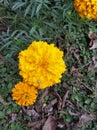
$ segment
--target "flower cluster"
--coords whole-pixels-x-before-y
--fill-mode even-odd
[[[26,106],[33,104],[35,102],[37,95],[38,88],[39,89],[43,89],[47,87],[49,87],[55,84],[60,82],[61,81],[62,73],[64,73],[66,70],[66,65],[63,59],[63,52],[58,49],[58,48],[53,45],[55,44],[47,44],[47,42],[41,41],[34,41],[27,49],[20,52],[18,57],[19,59],[19,65],[20,75],[22,76],[23,80],[23,82],[21,82],[16,85],[15,84],[15,88],[13,88],[12,93],[13,100],[16,100],[17,104],[21,105]]]
[[[96,19],[97,17],[97,0],[74,0],[74,4],[75,10],[79,12],[80,17],[87,17],[89,19]]]

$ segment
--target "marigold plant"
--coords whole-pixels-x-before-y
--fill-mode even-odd
[[[36,88],[33,87],[28,85],[27,83],[23,82],[19,82],[19,83],[15,85],[15,86],[12,90],[12,94],[13,100],[15,100],[18,105],[27,106],[32,104],[35,103],[37,97],[37,93],[38,93]]]
[[[63,57],[63,51],[60,51],[56,46],[55,48],[54,44],[47,44],[47,42],[41,41],[34,41],[27,49],[20,52],[19,55],[19,63],[20,75],[23,77],[24,81],[31,85],[32,85],[39,89],[43,89],[47,87],[51,86],[57,83],[59,83],[63,73],[66,71],[66,66],[64,60],[62,59]]]
[[[74,0],[74,4],[75,10],[79,12],[80,17],[84,17],[84,16],[88,18],[89,19],[96,19],[97,17],[97,0]]]

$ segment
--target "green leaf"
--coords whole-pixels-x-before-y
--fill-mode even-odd
[[[17,2],[13,5],[12,9],[15,10],[19,9],[20,8],[25,5],[25,2]]]
[[[38,14],[42,6],[42,4],[40,4],[37,6],[36,13],[37,14]]]
[[[0,119],[5,117],[5,113],[2,111],[0,111]]]

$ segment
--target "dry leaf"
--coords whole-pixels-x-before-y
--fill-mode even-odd
[[[40,103],[43,101],[44,101],[45,96],[49,95],[48,94],[48,88],[46,88],[46,89],[42,91],[42,94],[39,100],[39,104]]]
[[[67,86],[66,82],[63,82],[62,86],[63,88],[67,88]]]
[[[94,67],[91,63],[89,67],[88,66],[88,71],[91,72],[95,71],[94,70]]]
[[[57,45],[59,49],[62,49],[62,44],[63,44],[61,40],[58,40],[58,41]]]
[[[62,105],[62,109],[65,105],[67,97],[68,99],[69,94],[69,90],[68,90],[65,95],[64,94]]]
[[[59,124],[56,126],[60,128],[63,129],[65,125],[64,119],[57,119],[57,123]],[[66,129],[64,129],[64,130],[65,130]]]
[[[81,63],[79,56],[75,51],[74,53],[74,57],[78,62],[78,64],[82,64]]]
[[[97,39],[97,35],[90,31],[88,35],[88,37],[92,40],[93,40]]]
[[[42,130],[55,130],[57,126],[57,123],[54,117],[53,116],[49,116],[44,125]]]
[[[11,116],[11,121],[8,122],[11,123],[15,121],[16,119],[17,121],[17,114],[12,113]]]
[[[45,108],[45,110],[47,113],[53,111],[53,107],[57,102],[57,98],[53,99]]]
[[[37,113],[33,108],[31,109],[26,110],[27,115],[32,116],[34,118],[38,118],[40,116],[39,113]]]
[[[82,115],[81,116],[77,125],[78,126],[80,127],[83,126],[89,121],[95,120],[95,115],[91,114],[88,114],[86,113]]]
[[[74,84],[74,86],[81,89],[85,89],[85,86],[83,84],[77,83],[78,84]]]
[[[95,40],[93,40],[92,44],[93,44],[91,48],[90,46],[90,50],[96,49],[97,47],[97,39]]]
[[[44,123],[46,119],[45,118],[43,119],[38,121],[32,122],[30,122],[26,125],[29,127],[31,127],[39,129]]]
[[[97,91],[97,82],[96,80],[95,90]]]
[[[93,65],[94,63],[94,68],[97,68],[97,57],[92,57]]]
[[[57,104],[58,110],[61,110],[62,106],[62,99],[59,93],[55,90],[55,94],[54,92],[55,95],[58,99],[58,106]]]
[[[73,65],[70,70],[70,73],[74,76],[81,79],[83,75],[82,74],[78,72],[78,68],[75,68]]]
[[[90,64],[89,68],[88,66],[88,71],[92,72],[96,69],[94,68],[97,68],[97,57],[92,57],[92,64]]]
[[[97,35],[92,32],[89,32],[88,36],[91,40],[89,44],[91,46],[90,49],[91,50],[96,49],[97,47]]]

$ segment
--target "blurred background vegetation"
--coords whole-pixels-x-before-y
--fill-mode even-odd
[[[18,53],[22,50],[26,48],[32,41],[37,40],[41,40],[46,41],[49,43],[55,43],[57,47],[64,51],[64,58],[67,65],[67,72],[63,75],[62,82],[49,90],[49,94],[44,99],[43,103],[49,103],[55,95],[49,96],[51,91],[57,90],[62,100],[67,91],[69,91],[69,94],[66,100],[65,105],[62,109],[66,114],[59,113],[56,107],[57,114],[54,113],[54,116],[59,119],[60,117],[65,123],[63,130],[67,130],[70,126],[70,130],[74,129],[75,130],[97,130],[97,121],[96,117],[97,113],[97,85],[96,80],[97,68],[96,70],[97,64],[95,59],[96,68],[94,64],[93,58],[97,57],[97,49],[90,50],[90,40],[88,35],[91,30],[95,34],[97,34],[97,20],[93,20],[89,21],[85,18],[81,19],[78,14],[74,9],[74,2],[71,0],[17,0],[0,0],[0,130],[26,130],[30,129],[26,124],[30,121],[35,121],[28,114],[23,112],[23,108],[17,105],[12,99],[11,94],[11,90],[14,86],[14,84],[21,80],[18,71]],[[40,106],[40,104],[36,102],[36,106]],[[42,111],[42,115],[46,115],[44,111]],[[41,97],[41,91],[39,95]]]

